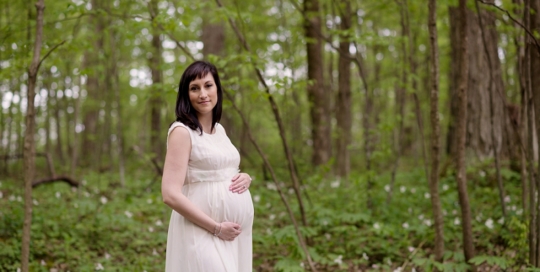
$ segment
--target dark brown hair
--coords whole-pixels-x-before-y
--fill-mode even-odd
[[[202,136],[203,129],[197,117],[196,111],[192,106],[189,97],[189,85],[193,80],[203,78],[209,73],[211,73],[217,88],[218,101],[212,111],[212,122],[211,131],[215,128],[216,123],[220,121],[222,112],[222,108],[223,92],[217,69],[213,64],[205,61],[196,61],[188,66],[182,75],[179,86],[176,104],[176,121],[179,121],[193,130],[199,129]]]

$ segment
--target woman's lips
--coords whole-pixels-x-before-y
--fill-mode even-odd
[[[209,101],[201,101],[203,102],[199,102],[199,104],[207,104],[211,102]]]

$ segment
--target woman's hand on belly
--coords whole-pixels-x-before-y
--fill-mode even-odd
[[[235,192],[239,194],[243,193],[249,189],[252,179],[247,173],[238,173],[233,177],[231,181],[232,181],[231,185],[229,186],[229,190],[234,193],[236,193]]]
[[[223,222],[219,225],[221,225],[221,229],[219,235],[217,235],[220,239],[228,241],[233,241],[241,232],[241,226],[238,224],[231,222]]]

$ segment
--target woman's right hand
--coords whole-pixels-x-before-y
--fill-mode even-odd
[[[222,222],[221,225],[221,232],[218,236],[220,239],[228,241],[233,241],[241,232],[241,226],[238,224],[231,222]]]

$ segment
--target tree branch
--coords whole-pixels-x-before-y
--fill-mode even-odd
[[[56,45],[47,52],[39,62],[38,65],[38,70],[40,66],[43,61],[55,50],[60,46],[64,44],[66,42],[64,39],[63,41]]]
[[[477,2],[479,2],[485,5],[492,6],[501,11],[506,13],[513,22],[517,24],[524,30],[525,30],[528,35],[533,41],[538,52],[539,54],[540,52],[540,43],[536,38],[532,32],[520,22],[511,15],[510,12],[500,7],[493,3],[485,2],[482,0],[477,0]]]

